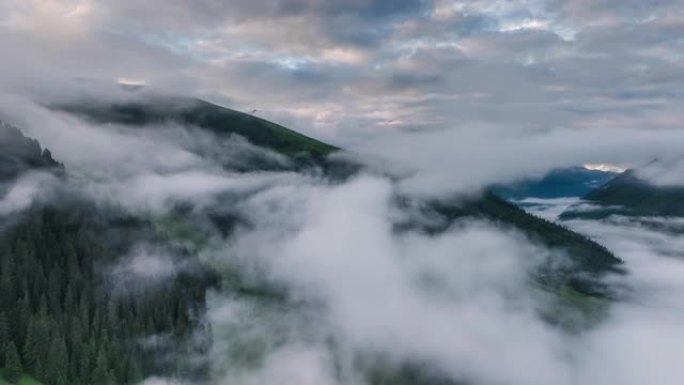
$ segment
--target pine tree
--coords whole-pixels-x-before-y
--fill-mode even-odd
[[[42,380],[45,379],[45,372],[43,366],[43,362],[38,360],[34,366],[34,372],[32,373],[34,377]]]
[[[4,312],[0,312],[0,349],[4,348],[8,344],[10,340],[10,332],[9,327],[6,316]],[[0,355],[0,367],[4,367],[5,358],[4,355]]]
[[[0,272],[0,308],[7,309],[13,306],[16,299],[15,294],[14,278],[11,271],[11,266],[10,262],[6,261],[2,261],[1,271]]]
[[[82,352],[80,358],[79,367],[79,371],[78,376],[82,383],[90,383],[91,378],[91,374],[93,369],[91,364],[94,360],[95,350],[94,343],[92,340],[88,343],[84,343],[82,348]]]
[[[59,338],[54,340],[50,347],[46,369],[46,375],[47,379],[54,381],[58,380],[62,378],[66,380],[68,377],[68,371],[69,367],[68,360],[68,354],[65,342],[63,338]]]
[[[47,320],[42,318],[38,318],[33,321],[34,324],[33,337],[35,349],[36,362],[32,374],[41,379],[46,379],[46,366],[50,352],[50,342],[51,342]]]
[[[17,359],[12,358],[21,368],[18,373],[28,373],[47,384],[56,385],[133,384],[152,374],[173,371],[174,362],[163,366],[145,355],[153,350],[135,348],[132,342],[149,332],[166,334],[181,341],[194,326],[195,315],[201,310],[207,286],[204,281],[185,280],[171,283],[160,292],[148,295],[112,297],[96,267],[116,260],[129,242],[125,240],[129,235],[131,243],[135,238],[135,230],[125,230],[120,234],[122,242],[115,246],[101,240],[92,222],[59,209],[47,208],[34,211],[22,220],[0,230],[0,369],[5,365],[6,358],[10,358],[9,345],[13,341]]]
[[[29,304],[23,299],[19,299],[15,305],[14,318],[13,322],[16,326],[14,329],[14,338],[17,344],[21,347],[24,341],[26,332],[25,325],[27,325],[29,320],[30,314]]]
[[[102,385],[107,384],[109,380],[110,368],[106,353],[105,346],[101,346],[97,354],[96,366],[93,373],[92,382],[97,385]],[[103,345],[107,345],[104,342]]]
[[[5,376],[8,381],[12,383],[17,383],[21,377],[23,372],[22,364],[16,346],[14,342],[10,342],[7,346],[5,350],[5,364],[6,362]]]
[[[105,383],[103,384],[110,385],[117,385],[116,377],[114,372],[115,371],[111,370],[107,373],[106,379],[105,377]]]
[[[36,332],[37,327],[35,319],[31,318],[28,325],[24,345],[22,351],[22,356],[25,370],[30,373],[35,373],[35,365],[38,359],[36,349],[36,339],[35,341],[37,330]]]
[[[138,363],[139,362],[132,357],[129,361],[127,379],[129,384],[136,384],[142,381],[143,377],[142,372]]]

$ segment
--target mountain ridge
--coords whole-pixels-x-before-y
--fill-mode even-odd
[[[608,183],[586,194],[580,203],[572,205],[558,217],[562,220],[579,219],[603,219],[613,215],[618,215],[632,217],[684,217],[684,187],[678,186],[657,186],[640,177],[636,168],[624,172]],[[594,205],[588,207],[587,204]]]
[[[253,115],[231,109],[198,98],[168,97],[154,97],[146,99],[141,99],[110,103],[95,101],[55,105],[51,108],[65,111],[100,123],[116,123],[131,126],[139,126],[172,121],[176,123],[194,125],[221,135],[236,134],[245,138],[255,145],[265,147],[291,157],[303,157],[310,156],[318,159],[338,150],[338,148],[277,124]]]

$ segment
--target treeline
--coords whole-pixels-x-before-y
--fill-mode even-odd
[[[114,292],[106,272],[134,243],[144,229],[142,222],[134,221],[113,226],[87,210],[44,208],[31,209],[5,228],[0,235],[0,364],[8,381],[17,381],[24,372],[49,385],[110,384],[133,384],[152,374],[196,376],[205,371],[195,363],[188,364],[168,350],[173,347],[195,350],[195,356],[208,349],[209,339],[197,338],[205,308],[205,294],[213,280],[196,272],[182,272],[154,289],[138,292]],[[192,344],[188,341],[205,341]]]
[[[521,208],[500,198],[491,192],[486,192],[481,198],[468,200],[456,204],[439,202],[432,204],[430,208],[436,213],[448,219],[444,226],[449,226],[454,220],[467,217],[487,219],[517,229],[533,240],[547,247],[565,251],[574,264],[573,271],[594,274],[599,274],[622,271],[622,261],[606,248],[588,237],[573,231],[559,224],[528,213]]]
[[[399,198],[396,204],[406,208],[413,206],[412,210],[418,210],[424,218],[431,218],[431,221],[400,223],[396,226],[397,231],[420,230],[432,234],[443,233],[459,220],[468,219],[484,219],[517,230],[534,242],[562,253],[568,259],[567,264],[559,265],[556,260],[550,260],[545,264],[537,267],[536,276],[538,281],[543,281],[545,287],[569,288],[583,295],[591,297],[605,298],[611,295],[609,288],[598,279],[604,274],[624,272],[622,261],[606,248],[588,237],[570,230],[562,225],[528,213],[519,207],[502,199],[490,192],[485,192],[483,195],[468,199],[448,201],[411,202],[406,199]],[[542,279],[543,276],[553,276],[553,279]]]

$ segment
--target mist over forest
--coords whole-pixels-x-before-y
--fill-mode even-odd
[[[161,1],[37,0],[0,2],[0,186],[0,385],[291,385],[662,385],[681,385],[684,369],[678,360],[684,353],[684,133],[681,126],[684,15],[676,1],[489,1],[413,0]]]

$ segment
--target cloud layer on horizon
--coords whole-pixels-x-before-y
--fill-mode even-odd
[[[509,125],[534,130],[562,127],[580,129],[599,128],[676,129],[681,121],[682,57],[684,14],[675,0],[624,1],[619,8],[609,1],[544,0],[520,1],[369,0],[365,1],[288,0],[276,2],[232,1],[127,1],[107,2],[95,0],[46,1],[0,2],[0,45],[7,54],[0,63],[0,89],[4,92],[24,92],[41,88],[88,87],[121,79],[141,81],[153,88],[195,94],[241,109],[258,109],[263,116],[324,139],[347,146],[395,130],[439,129],[478,123]]]

